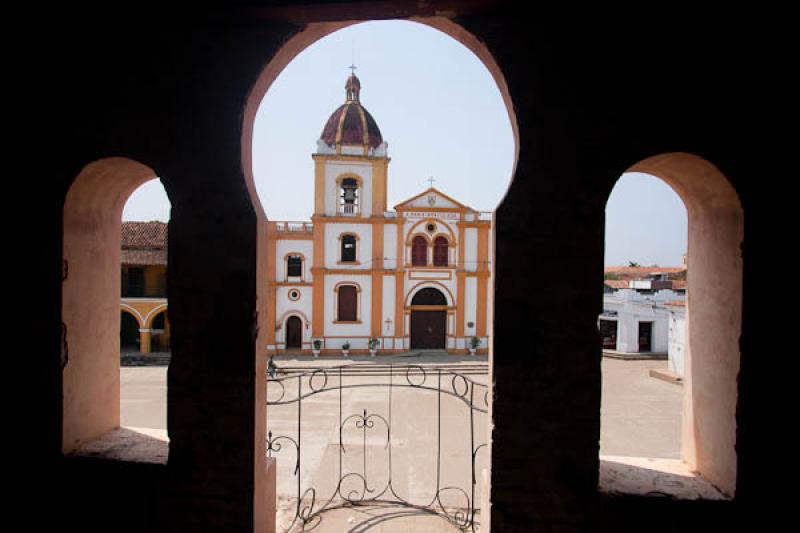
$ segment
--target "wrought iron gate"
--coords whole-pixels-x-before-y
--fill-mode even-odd
[[[281,417],[285,426],[273,432],[275,416],[268,416],[267,454],[278,457],[279,466],[285,460],[293,460],[296,503],[291,529],[298,521],[303,531],[314,529],[322,520],[321,513],[335,508],[376,503],[399,505],[438,515],[463,531],[476,531],[479,507],[476,503],[476,459],[485,447],[488,429],[488,388],[485,382],[488,371],[487,364],[451,365],[353,364],[326,368],[280,367],[268,380],[268,405],[270,414],[282,406],[292,408],[290,428],[286,416]],[[338,406],[336,415],[321,417],[330,425],[336,449],[328,461],[338,460],[324,495],[318,481],[303,479],[304,446],[310,445],[303,437],[311,431],[326,431],[317,425],[309,427],[311,417],[304,410],[304,403],[309,409],[312,397],[331,393]],[[408,475],[411,464],[403,471],[397,465],[410,460],[409,447],[403,447],[392,427],[414,428],[419,418],[408,419],[409,410],[413,418],[424,416],[435,421],[435,434],[423,435],[424,442],[412,443],[435,455],[435,486],[431,486],[428,496],[400,495],[396,482]],[[467,453],[443,456],[443,437],[469,448]],[[448,472],[460,471],[465,486],[447,483],[442,469],[446,464]],[[448,402],[447,434],[443,435],[443,400]],[[362,407],[345,412],[345,394],[348,404],[370,404],[370,408]],[[412,400],[396,406],[398,395]],[[369,453],[368,448],[385,450],[382,454]],[[427,413],[417,412],[434,406],[436,411]],[[460,413],[452,410],[459,406]]]

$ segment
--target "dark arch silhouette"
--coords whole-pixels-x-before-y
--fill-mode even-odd
[[[120,320],[120,348],[139,351],[139,324],[135,317],[128,311],[122,310]]]
[[[444,294],[437,289],[428,287],[429,288],[424,288],[417,292],[412,299],[411,304],[412,306],[417,305],[447,305],[447,300]]]

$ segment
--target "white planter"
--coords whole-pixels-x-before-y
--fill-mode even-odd
[[[376,355],[377,349],[369,349],[369,354],[374,357]]]
[[[474,356],[476,353],[476,348],[469,348],[469,353]]]
[[[319,357],[320,351],[321,350],[312,349],[312,353],[314,357]]]
[[[342,352],[345,357],[347,357],[349,353],[349,350],[346,350],[342,349]]]

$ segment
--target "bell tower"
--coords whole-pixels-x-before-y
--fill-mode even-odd
[[[315,162],[315,217],[344,217],[363,218],[383,215],[387,208],[387,174],[389,158],[387,154],[387,146],[373,117],[363,106],[360,99],[361,85],[360,81],[353,72],[346,80],[345,88],[346,96],[344,104],[335,110],[326,123],[317,144],[317,151],[312,156]]]

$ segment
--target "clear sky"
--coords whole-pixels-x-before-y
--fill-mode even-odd
[[[375,119],[389,148],[389,208],[429,187],[429,177],[435,178],[434,186],[463,203],[481,211],[493,211],[507,189],[513,167],[514,141],[507,111],[492,77],[480,61],[460,43],[435,29],[409,21],[379,21],[350,26],[318,41],[298,55],[276,79],[262,102],[256,115],[253,144],[253,172],[258,194],[270,220],[308,220],[313,210],[313,163],[311,156],[327,119],[345,100],[344,84],[353,62],[362,85],[361,102]],[[626,177],[610,196],[608,228],[615,233],[607,239],[606,264],[624,264],[633,260],[643,264],[678,265],[686,246],[685,211],[683,229],[656,224],[654,212],[660,221],[672,220],[677,211],[669,195],[678,196],[654,177],[655,186],[629,185]],[[168,220],[169,204],[158,182],[153,181],[136,191],[123,212],[123,220]],[[654,227],[658,233],[641,238],[641,229]],[[651,208],[643,203],[645,198],[656,203]],[[645,216],[647,221],[637,221],[636,216]]]
[[[682,266],[682,255],[686,252],[688,231],[686,209],[681,199],[666,183],[658,178],[642,173],[625,173],[618,181],[608,199],[606,209],[606,230],[605,265],[627,265],[630,260],[645,266]]]

